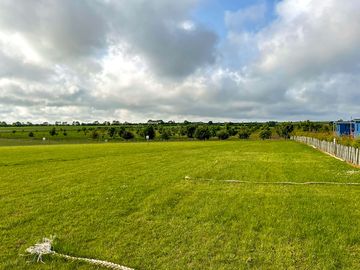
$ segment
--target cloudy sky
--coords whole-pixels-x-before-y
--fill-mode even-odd
[[[152,119],[174,120],[233,121],[295,120],[330,120],[342,118],[360,117],[360,0],[191,0],[19,0],[0,0],[0,121],[73,121],[115,120],[137,122]]]

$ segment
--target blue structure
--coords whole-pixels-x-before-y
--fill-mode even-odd
[[[356,120],[348,121],[339,121],[335,122],[336,128],[336,134],[339,136],[345,136],[360,137],[360,119],[354,119]]]
[[[354,137],[360,137],[360,119],[355,119],[354,121],[353,119],[354,127],[354,134],[353,132]]]

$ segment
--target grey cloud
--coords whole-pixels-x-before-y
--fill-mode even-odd
[[[23,79],[33,81],[43,80],[47,80],[55,73],[50,69],[43,67],[30,63],[25,62],[20,59],[13,58],[6,55],[0,51],[0,78],[19,79]]]
[[[102,5],[102,1],[96,1],[84,0],[80,1],[66,0],[22,0],[18,1],[6,0],[0,1],[0,27],[10,32],[18,32],[24,35],[31,44],[38,50],[47,57],[60,62],[64,60],[101,53],[106,45],[107,22],[104,18]]]
[[[172,78],[181,78],[193,73],[196,69],[205,65],[214,63],[216,56],[216,52],[215,48],[217,41],[217,37],[215,33],[205,28],[201,25],[197,25],[191,30],[187,30],[181,27],[181,23],[188,19],[190,9],[196,1],[143,1],[137,0],[130,3],[126,1],[115,2],[114,6],[113,15],[116,18],[113,25],[115,35],[121,40],[129,42],[134,51],[139,53],[147,59],[153,71],[159,75]]]
[[[197,1],[190,0],[186,1],[147,1],[137,0],[133,1],[69,0],[33,0],[19,1],[5,0],[0,2],[0,27],[11,32],[18,32],[24,35],[31,44],[47,58],[57,62],[79,66],[78,61],[85,61],[81,58],[92,58],[99,59],[107,53],[107,49],[111,42],[125,42],[132,50],[128,52],[141,55],[147,60],[152,70],[160,76],[167,76],[171,78],[182,78],[192,73],[198,68],[214,62],[216,56],[215,47],[217,40],[215,33],[200,25],[190,31],[182,28],[180,24],[189,17],[190,11]]]
[[[194,23],[194,29],[183,28],[180,23],[191,19],[190,13],[198,2],[194,0],[176,1],[115,0],[101,1],[40,0],[16,1],[3,0],[0,4],[0,32],[22,34],[38,53],[50,62],[43,66],[13,58],[0,51],[0,77],[9,78],[12,83],[0,79],[0,118],[7,120],[28,116],[31,121],[55,120],[77,118],[84,121],[118,119],[125,121],[144,120],[151,117],[179,120],[183,119],[264,120],[334,119],[358,114],[360,75],[360,35],[359,2],[352,0],[341,2],[333,0],[321,1],[310,1],[310,7],[301,7],[302,1],[284,0],[278,4],[278,18],[268,26],[250,33],[235,26],[257,20],[247,10],[228,15],[229,36],[221,48],[224,58],[218,59],[217,36],[205,27]],[[110,47],[126,44],[124,63],[118,61],[105,66],[103,62],[108,59]],[[140,64],[149,67],[139,71],[126,61],[138,56],[142,59]],[[139,72],[139,76],[131,76],[132,72]],[[324,1],[328,8],[322,7]]]

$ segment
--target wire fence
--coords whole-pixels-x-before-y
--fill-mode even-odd
[[[330,142],[321,140],[314,138],[302,136],[292,136],[291,139],[300,142],[310,145],[318,149],[338,158],[345,161],[358,166],[360,165],[360,152],[359,148],[338,144],[335,142]]]

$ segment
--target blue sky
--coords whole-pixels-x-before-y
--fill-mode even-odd
[[[31,0],[22,1],[0,0],[0,121],[29,121],[33,122],[54,121],[113,121],[143,122],[149,119],[210,121],[329,120],[359,118],[360,52],[360,0],[254,0],[184,0],[180,1],[158,0],[49,0],[45,1]]]
[[[194,18],[208,27],[215,30],[222,39],[227,35],[227,30],[224,19],[225,13],[226,11],[230,11],[234,12],[248,8],[252,6],[261,4],[265,4],[267,8],[266,17],[265,23],[268,23],[275,19],[274,10],[275,3],[278,1],[274,0],[261,0],[257,1],[251,0],[207,0],[208,1],[203,0],[198,7],[193,13]],[[248,25],[248,30],[251,31],[256,30],[256,26]]]

